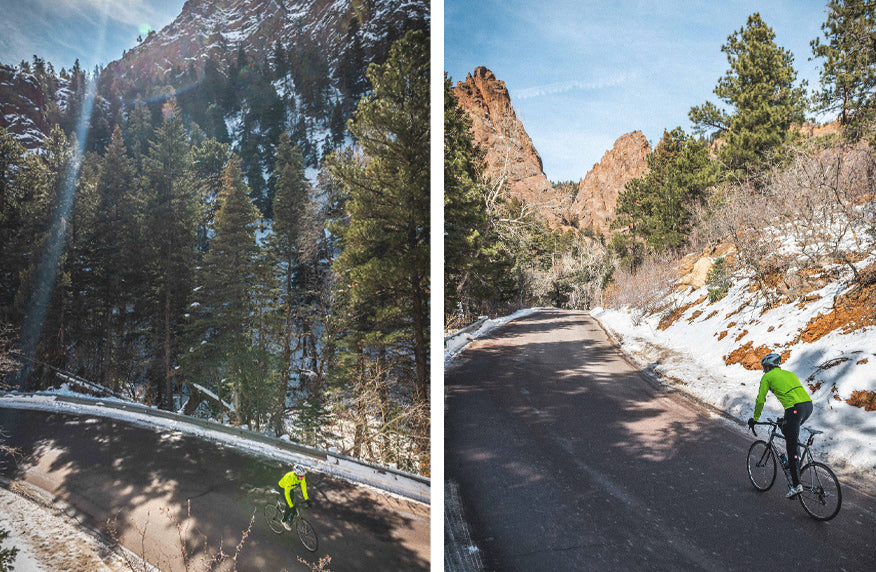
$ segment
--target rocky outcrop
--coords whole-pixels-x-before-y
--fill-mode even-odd
[[[45,113],[46,98],[38,81],[33,75],[20,72],[14,67],[0,64],[0,125],[15,137],[26,149],[37,149],[51,129]]]
[[[728,265],[732,265],[736,256],[736,248],[727,242],[712,246],[707,246],[700,252],[690,254],[678,261],[677,272],[680,278],[677,287],[681,289],[689,287],[697,289],[706,284],[708,275],[715,261],[719,258],[725,258]]]
[[[607,235],[611,234],[609,227],[613,217],[619,194],[624,190],[624,186],[630,179],[642,177],[647,171],[646,158],[651,150],[649,143],[641,131],[635,131],[624,135],[617,139],[614,145],[592,169],[580,183],[577,196],[571,208],[572,216],[577,219],[577,226],[582,229],[590,228],[597,233]]]
[[[456,84],[454,92],[461,108],[468,113],[472,122],[473,139],[485,152],[486,173],[495,184],[505,181],[509,196],[518,199],[554,227],[564,224],[563,213],[568,210],[568,200],[555,190],[543,171],[542,160],[513,108],[508,90],[504,82],[496,78],[492,71],[484,67],[477,67],[464,81]]]
[[[406,30],[427,27],[429,19],[429,3],[424,0],[374,0],[364,2],[321,0],[187,0],[178,16],[160,32],[152,32],[120,59],[107,65],[107,69],[117,78],[124,92],[143,90],[144,86],[188,85],[203,78],[208,61],[212,62],[223,75],[244,54],[247,64],[273,62],[277,46],[292,50],[291,58],[323,58],[329,66],[334,66],[348,48],[350,26],[354,19],[359,23],[358,39],[364,62],[382,62],[392,37],[401,37]],[[307,65],[314,66],[321,64],[308,61]]]

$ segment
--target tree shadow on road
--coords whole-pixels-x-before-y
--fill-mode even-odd
[[[278,463],[256,459],[227,447],[170,431],[158,432],[111,420],[92,417],[0,409],[0,426],[10,435],[9,444],[19,449],[24,456],[16,462],[7,462],[2,474],[13,479],[27,479],[89,516],[88,526],[108,533],[107,522],[114,519],[118,537],[136,553],[144,553],[150,562],[159,563],[161,569],[183,569],[183,554],[215,553],[219,548],[232,555],[255,514],[254,524],[241,551],[238,567],[243,570],[303,569],[296,556],[312,561],[329,553],[334,570],[407,569],[428,569],[428,508],[418,504],[407,510],[404,503],[314,471],[307,478],[314,509],[307,515],[321,537],[318,553],[310,554],[291,534],[277,537],[266,528],[262,510],[270,491],[288,469]],[[185,533],[181,542],[178,537],[177,524]]]
[[[629,365],[604,335],[592,335],[586,330],[602,331],[586,314],[547,310],[513,322],[467,349],[466,362],[446,375],[445,458],[446,478],[459,482],[466,512],[478,541],[489,550],[494,568],[513,562],[522,569],[579,567],[598,562],[606,569],[638,569],[719,568],[729,562],[742,569],[762,566],[761,554],[777,529],[793,529],[794,550],[787,560],[809,568],[820,562],[832,567],[829,547],[856,542],[863,551],[867,549],[860,539],[842,541],[842,531],[829,530],[807,517],[798,504],[785,501],[781,485],[766,493],[756,493],[747,478],[746,453],[751,440],[737,428],[703,410],[694,409],[646,379],[646,374]],[[739,543],[728,543],[728,531],[743,526],[754,529],[745,541],[753,550],[739,550]]]

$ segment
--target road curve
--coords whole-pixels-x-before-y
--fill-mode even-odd
[[[546,310],[511,323],[469,346],[456,365],[445,372],[445,479],[459,487],[466,519],[488,570],[749,570],[772,568],[807,570],[875,570],[876,562],[876,500],[845,486],[841,514],[824,524],[808,517],[798,502],[786,500],[779,484],[763,494],[754,490],[746,475],[746,452],[753,438],[734,424],[699,409],[678,396],[657,388],[626,362],[594,320],[584,312]]]
[[[255,521],[237,562],[238,570],[309,570],[298,558],[314,563],[323,556],[331,556],[331,570],[425,570],[429,568],[429,507],[314,472],[307,477],[312,506],[307,515],[319,534],[320,546],[316,553],[307,552],[298,540],[290,535],[276,536],[265,525],[261,507],[272,497],[271,489],[288,468],[276,462],[259,460],[229,448],[171,431],[158,431],[103,418],[0,408],[0,429],[7,437],[7,442],[25,455],[21,461],[0,463],[0,473],[9,478],[25,480],[74,506],[92,528],[106,530],[107,519],[115,519],[123,545],[165,570],[185,570],[177,528],[180,523],[186,539],[185,551],[194,556],[206,543],[211,553],[218,551],[220,541],[224,552],[233,554],[255,511]]]

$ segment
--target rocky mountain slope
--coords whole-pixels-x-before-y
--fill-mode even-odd
[[[402,35],[406,29],[423,25],[429,18],[428,2],[420,0],[188,0],[177,18],[158,33],[152,33],[120,59],[109,64],[106,68],[122,78],[127,86],[160,86],[162,82],[176,79],[179,75],[193,72],[196,80],[202,78],[208,60],[216,63],[221,71],[227,71],[242,51],[248,62],[263,62],[275,56],[277,45],[286,48],[308,45],[318,46],[331,71],[335,71],[339,62],[354,40],[358,44],[363,60],[380,60],[391,42]]]
[[[370,63],[383,63],[392,43],[409,30],[427,28],[429,20],[428,0],[188,0],[176,20],[158,32],[151,32],[140,43],[103,68],[97,81],[97,104],[112,117],[103,119],[112,123],[141,103],[155,107],[153,114],[158,116],[162,100],[173,94],[190,118],[210,136],[241,143],[236,127],[262,132],[279,127],[294,132],[311,165],[315,165],[323,153],[340,142],[345,123],[366,88],[365,71]],[[34,149],[58,120],[70,96],[79,101],[83,95],[68,85],[75,73],[57,75],[49,62],[40,61],[40,70],[34,69],[36,58],[33,65],[21,70],[7,62],[0,69],[0,122],[29,148]],[[245,125],[241,112],[270,118],[275,125],[253,125],[267,122],[254,120]],[[245,160],[252,150],[241,150]],[[332,131],[332,144],[327,139],[327,132]],[[263,146],[260,140],[250,147]],[[46,113],[52,105],[55,113]]]
[[[196,125],[204,135],[229,144],[238,157],[253,199],[264,215],[271,218],[275,153],[281,133],[286,133],[301,152],[312,180],[325,155],[350,142],[345,127],[359,100],[369,88],[365,73],[370,63],[383,64],[393,43],[411,30],[429,28],[429,0],[188,0],[177,18],[165,28],[149,35],[94,77],[78,68],[56,74],[50,64],[34,56],[34,62],[0,68],[0,123],[29,149],[37,149],[56,123],[70,136],[76,127],[89,84],[96,84],[96,102],[91,117],[86,150],[102,154],[116,125],[122,126],[129,144],[132,124],[152,123],[142,128],[147,134],[161,121],[163,104],[174,99],[188,126]]]
[[[572,215],[577,221],[577,226],[582,229],[590,228],[598,234],[610,235],[609,226],[613,217],[619,194],[624,190],[624,186],[630,179],[643,177],[647,172],[646,157],[652,150],[642,131],[635,131],[624,135],[616,140],[611,150],[607,151],[599,163],[595,164],[591,170],[579,184],[579,190],[571,209]]]
[[[619,193],[630,179],[640,177],[647,171],[645,159],[651,148],[643,134],[637,131],[621,136],[605,155],[581,181],[575,200],[555,189],[543,171],[542,161],[532,141],[514,110],[507,86],[485,67],[478,67],[462,81],[457,83],[453,90],[461,108],[467,111],[471,120],[474,141],[484,149],[487,174],[493,181],[506,181],[511,196],[528,205],[553,227],[591,228],[598,233],[610,234],[609,227]]]
[[[456,84],[453,90],[461,108],[468,112],[472,122],[473,139],[485,152],[487,175],[493,180],[506,182],[511,196],[519,199],[536,210],[539,216],[555,226],[563,222],[563,211],[568,208],[568,200],[555,190],[543,171],[543,162],[513,108],[510,95],[504,82],[496,78],[493,72],[485,67],[477,67],[465,80]]]
[[[15,67],[0,64],[0,126],[15,135],[16,139],[27,148],[36,148],[48,132],[49,128],[45,110],[46,106],[45,96],[37,79],[31,74],[20,73]]]

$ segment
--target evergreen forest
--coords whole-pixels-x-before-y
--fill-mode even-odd
[[[46,137],[37,150],[25,148],[13,134],[0,127],[0,381],[5,389],[35,391],[63,387],[96,395],[117,397],[223,422],[421,474],[429,475],[429,105],[429,36],[421,24],[397,39],[374,61],[364,61],[353,24],[347,52],[333,69],[317,45],[278,46],[265,61],[252,61],[242,50],[228,70],[207,62],[201,81],[185,83],[186,70],[176,70],[154,97],[127,100],[111,70],[56,69],[36,56],[14,70],[40,88]]]

